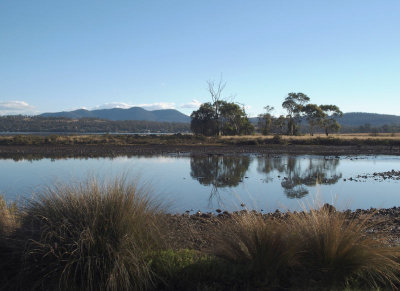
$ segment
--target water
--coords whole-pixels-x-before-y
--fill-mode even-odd
[[[218,208],[231,211],[242,209],[241,203],[247,208],[261,211],[288,210],[300,210],[303,204],[310,204],[315,199],[321,202],[334,203],[338,208],[347,209],[400,206],[400,180],[389,179],[381,181],[377,181],[371,178],[358,181],[349,181],[350,177],[394,170],[400,170],[400,156],[360,156],[352,157],[294,156],[286,155],[271,157],[249,155],[247,156],[209,156],[205,157],[173,156],[98,158],[76,159],[66,159],[14,160],[10,159],[0,160],[0,191],[8,201],[20,201],[25,197],[31,197],[47,186],[57,183],[73,183],[84,180],[88,177],[95,177],[101,181],[124,175],[128,181],[137,181],[151,185],[154,195],[171,205],[169,211],[173,213],[181,213],[187,210],[194,212],[199,210],[203,212],[214,211]]]

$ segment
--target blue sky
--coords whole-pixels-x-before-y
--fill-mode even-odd
[[[190,1],[186,0],[88,1],[45,1],[1,0],[0,5],[0,114],[32,114],[82,108],[92,109],[97,108],[140,106],[150,109],[173,108],[189,114],[201,103],[210,101],[206,80],[219,80],[221,73],[226,83],[225,96],[235,96],[233,101],[246,105],[247,111],[252,116],[261,113],[266,105],[275,106],[275,114],[283,114],[281,104],[288,92],[302,92],[310,96],[312,104],[337,104],[344,112],[374,112],[400,115],[400,0],[360,0],[312,1],[280,0],[270,1],[206,0]]]

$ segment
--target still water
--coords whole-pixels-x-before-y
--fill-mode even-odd
[[[306,155],[298,156],[283,155],[279,156],[267,156],[247,155],[245,156],[210,156],[202,157],[178,156],[126,157],[104,158],[19,160],[7,159],[0,160],[0,193],[9,201],[20,201],[24,198],[33,196],[47,186],[59,183],[75,183],[93,177],[101,181],[123,176],[129,181],[138,181],[143,184],[151,185],[153,195],[168,203],[170,213],[181,213],[187,210],[192,211],[212,212],[218,208],[231,211],[242,209],[241,203],[248,209],[254,209],[260,211],[289,210],[298,210],[316,200],[335,204],[338,208],[347,209],[400,206],[400,179],[385,179],[365,178],[349,180],[360,175],[367,175],[375,172],[400,171],[400,156],[394,156],[310,156]]]

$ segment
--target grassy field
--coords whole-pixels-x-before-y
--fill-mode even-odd
[[[82,184],[54,187],[20,206],[8,205],[1,199],[0,208],[0,289],[7,290],[270,290],[279,288],[301,290],[335,290],[396,289],[400,282],[400,248],[389,244],[384,234],[366,235],[372,227],[368,216],[356,218],[326,206],[297,213],[289,213],[285,219],[268,218],[258,213],[248,212],[237,213],[210,228],[210,239],[216,242],[213,249],[198,251],[182,246],[172,249],[166,238],[175,236],[165,224],[163,207],[155,200],[151,199],[147,189],[118,180],[108,184],[91,181]]]
[[[281,137],[286,140],[294,139],[295,140],[309,139],[320,138],[329,138],[350,139],[385,139],[400,140],[400,133],[353,133],[351,134],[329,134],[328,137],[324,134],[314,134],[312,137],[308,134],[297,136],[292,136],[282,135]],[[265,135],[267,136],[259,135],[248,135],[244,136],[224,136],[220,139],[229,139],[233,138],[238,139],[260,139],[258,138],[266,139],[270,139],[274,137],[274,135]]]

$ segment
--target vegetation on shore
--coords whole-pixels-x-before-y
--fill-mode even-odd
[[[248,145],[261,146],[275,144],[288,146],[293,145],[318,145],[341,146],[375,146],[400,146],[400,135],[396,134],[338,134],[327,137],[323,135],[307,136],[290,136],[274,135],[264,136],[258,135],[210,137],[187,134],[155,135],[145,135],[135,134],[131,135],[113,134],[104,134],[100,135],[22,135],[0,136],[0,145],[14,146],[37,145],[113,145],[117,146],[124,145],[197,145],[206,146],[229,145]]]
[[[169,242],[178,238],[165,223],[163,208],[151,198],[145,189],[118,180],[110,184],[102,184],[92,181],[74,186],[54,187],[19,206],[10,206],[0,200],[0,250],[1,290],[178,290],[257,290],[271,288],[305,289],[360,288],[395,288],[399,286],[400,270],[400,249],[389,244],[384,235],[367,234],[371,226],[369,217],[356,217],[340,212],[329,206],[298,213],[289,213],[285,218],[279,219],[252,212],[233,213],[229,218],[223,218],[209,230],[211,239],[215,241],[215,249],[193,250],[184,245],[172,248]]]

